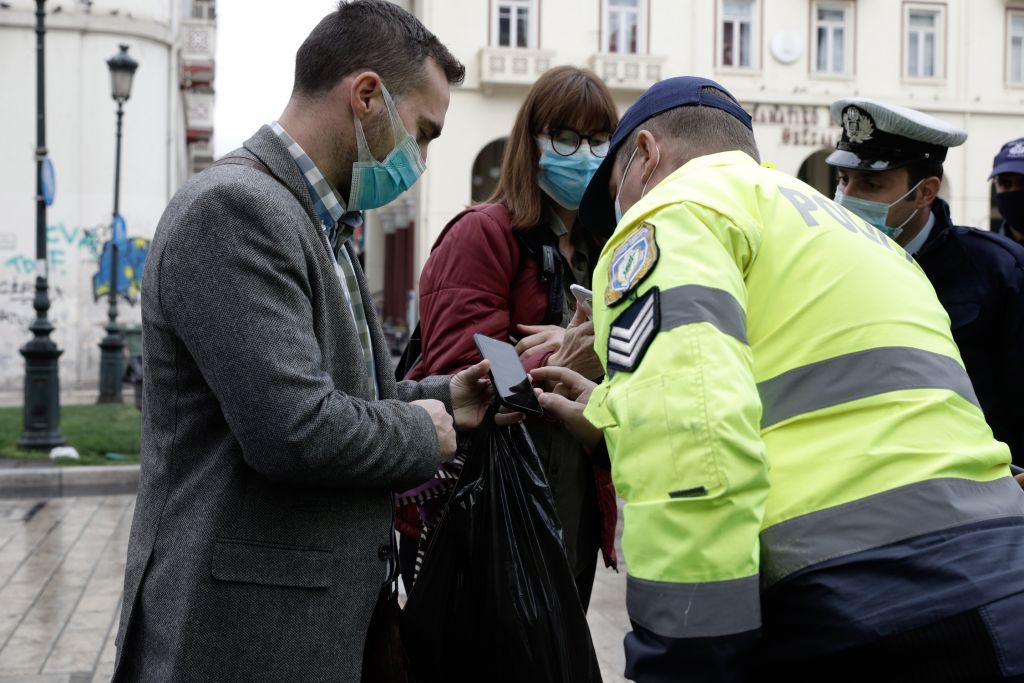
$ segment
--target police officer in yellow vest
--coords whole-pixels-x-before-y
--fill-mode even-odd
[[[584,441],[607,449],[617,490],[625,501],[623,544],[628,572],[627,606],[633,629],[625,641],[628,677],[638,681],[975,681],[1024,679],[1024,493],[1009,475],[1009,449],[992,437],[951,336],[948,319],[925,276],[905,251],[876,229],[805,184],[760,163],[749,116],[723,87],[706,79],[683,77],[657,83],[627,111],[615,132],[609,154],[586,192],[580,214],[592,229],[615,228],[594,276],[596,347],[608,374],[598,387],[560,368],[534,371],[534,381],[557,385],[540,400]]]

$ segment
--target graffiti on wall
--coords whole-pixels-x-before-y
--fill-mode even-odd
[[[97,343],[105,334],[106,307],[95,303],[88,293],[95,283],[94,275],[103,270],[101,257],[111,238],[110,223],[81,226],[71,226],[58,222],[48,226],[46,239],[49,294],[51,306],[47,316],[55,327],[53,339],[64,352],[59,361],[62,381],[73,383],[93,379],[98,361]],[[32,337],[29,328],[36,315],[32,305],[35,295],[36,268],[34,235],[0,232],[0,388],[9,389],[19,385],[24,378],[24,362],[17,349]],[[141,238],[126,239],[122,266],[128,269],[117,289],[130,304],[138,303],[142,272],[149,241]],[[138,317],[138,313],[122,310],[121,323],[131,325]],[[109,273],[109,251],[106,268]]]

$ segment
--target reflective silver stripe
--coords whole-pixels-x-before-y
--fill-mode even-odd
[[[630,618],[646,628],[662,636],[674,638],[712,637],[741,633],[759,628],[761,624],[760,602],[758,576],[754,575],[735,580],[701,583],[676,583],[646,580],[631,576],[627,577],[626,605]]]
[[[720,289],[698,285],[684,285],[661,291],[661,330],[664,331],[688,324],[703,322],[709,323],[721,331],[747,344],[746,327],[746,315],[740,303],[727,291]]]
[[[761,532],[761,585],[764,590],[792,573],[825,561],[930,533],[982,521],[1024,515],[1024,496],[1018,483],[1009,476],[988,482],[951,478],[934,479],[904,486],[855,501],[800,516],[772,526]]]
[[[792,369],[757,385],[763,406],[762,429],[795,416],[866,397],[893,391],[924,388],[947,389],[955,392],[975,405],[979,404],[966,371],[954,358],[928,351],[907,347],[881,347],[843,355]]]

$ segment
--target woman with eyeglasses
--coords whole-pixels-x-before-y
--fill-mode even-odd
[[[531,88],[517,115],[505,147],[500,180],[489,202],[462,211],[443,229],[421,274],[420,290],[421,357],[407,375],[408,379],[456,372],[480,360],[472,337],[475,332],[514,343],[527,370],[547,365],[565,366],[593,379],[603,372],[593,348],[593,325],[569,289],[574,283],[590,289],[593,269],[607,235],[592,234],[577,222],[577,210],[584,191],[607,151],[618,117],[609,89],[592,71],[562,65],[545,72]],[[588,605],[600,548],[609,567],[614,564],[615,497],[607,470],[596,466],[560,423],[531,418],[526,425],[543,462],[563,528],[568,558],[584,609]],[[418,521],[408,506],[400,512],[404,577],[408,586],[415,521],[433,528],[453,480],[447,471],[404,498],[418,502]]]

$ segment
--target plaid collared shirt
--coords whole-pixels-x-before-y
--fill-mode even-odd
[[[271,126],[291,155],[301,172],[322,226],[332,247],[331,254],[347,302],[353,317],[367,368],[368,379],[372,386],[374,396],[379,398],[379,389],[368,323],[353,264],[345,244],[351,237],[355,228],[363,221],[359,212],[346,212],[344,202],[304,150],[275,120]]]

